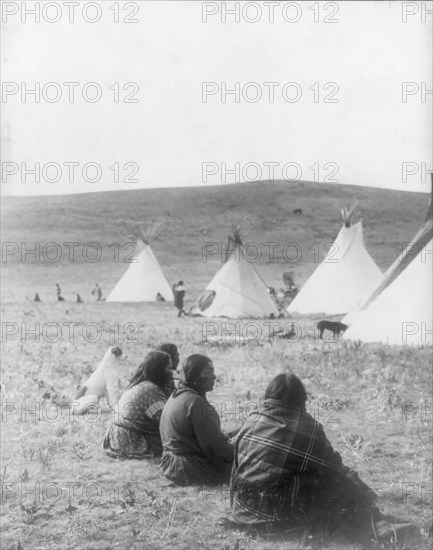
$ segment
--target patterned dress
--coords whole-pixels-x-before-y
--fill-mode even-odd
[[[117,458],[133,458],[137,459],[148,458],[162,455],[162,447],[159,429],[161,415],[168,396],[154,383],[146,381],[126,390],[122,395],[118,404],[118,413],[115,421],[110,427],[103,441],[103,447],[108,455]]]

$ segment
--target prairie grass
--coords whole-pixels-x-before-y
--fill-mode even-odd
[[[107,457],[101,447],[103,436],[112,418],[111,413],[82,417],[70,416],[67,408],[48,406],[42,395],[41,381],[52,384],[70,398],[79,383],[101,359],[108,344],[116,343],[108,327],[116,321],[122,326],[132,319],[140,325],[136,342],[121,342],[125,353],[124,384],[149,349],[159,342],[171,340],[178,344],[183,357],[194,352],[208,354],[214,361],[218,378],[216,389],[209,397],[221,416],[223,428],[227,430],[241,424],[248,412],[259,405],[266,384],[275,373],[290,369],[302,378],[309,394],[309,410],[323,425],[332,443],[341,453],[346,464],[358,470],[361,477],[378,493],[381,506],[387,511],[414,521],[427,521],[431,514],[431,364],[431,350],[368,345],[354,346],[346,341],[320,342],[308,331],[297,341],[264,338],[253,342],[217,339],[207,342],[203,337],[203,319],[177,319],[175,310],[168,305],[94,304],[40,304],[33,311],[32,321],[43,323],[46,318],[99,323],[108,329],[97,343],[89,343],[79,337],[70,343],[65,335],[59,343],[35,342],[30,335],[22,343],[18,334],[3,343],[2,382],[5,390],[2,396],[2,536],[3,548],[43,549],[170,548],[249,549],[317,548],[325,542],[318,540],[284,540],[249,535],[217,526],[218,520],[229,512],[228,487],[176,487],[159,475],[158,461],[117,461]],[[26,319],[30,305],[9,304],[3,312],[7,319]],[[308,327],[313,320],[303,318],[299,322]]]
[[[209,395],[227,430],[241,424],[248,412],[259,405],[267,383],[274,374],[290,369],[302,378],[309,394],[309,410],[322,424],[333,445],[378,495],[382,509],[421,523],[431,517],[432,482],[431,349],[414,349],[317,340],[313,318],[296,319],[303,331],[295,342],[270,337],[267,321],[257,321],[262,334],[257,340],[223,334],[235,328],[232,322],[186,318],[179,320],[170,304],[122,304],[90,302],[90,290],[98,280],[106,295],[128,266],[114,261],[110,243],[127,241],[124,219],[137,223],[165,215],[167,222],[153,248],[170,282],[185,279],[190,300],[203,288],[220,264],[220,257],[202,261],[202,244],[209,241],[225,242],[230,223],[247,221],[248,242],[299,242],[304,256],[294,265],[277,254],[272,263],[262,257],[257,268],[268,283],[278,288],[284,271],[293,271],[300,286],[316,267],[310,247],[317,241],[321,247],[334,237],[341,226],[337,206],[358,200],[364,220],[367,247],[381,268],[386,268],[417,228],[424,215],[425,196],[415,194],[345,186],[277,183],[194,189],[171,189],[94,194],[74,197],[8,198],[3,202],[2,240],[30,246],[52,242],[100,242],[103,252],[100,262],[92,263],[76,257],[53,263],[14,256],[2,263],[2,323],[16,323],[17,333],[3,336],[1,373],[2,389],[2,453],[0,471],[2,487],[2,548],[9,550],[106,549],[156,550],[165,548],[235,550],[322,548],[324,541],[304,537],[279,539],[223,529],[217,522],[230,511],[227,485],[217,490],[206,487],[176,487],[160,476],[158,461],[117,461],[107,457],[100,446],[114,414],[110,413],[77,418],[46,400],[52,385],[59,400],[68,399],[100,361],[108,345],[119,344],[124,348],[123,386],[149,349],[166,340],[178,344],[182,358],[197,351],[213,358],[218,378],[215,391]],[[61,283],[67,302],[55,303],[54,283]],[[83,329],[92,322],[101,330],[98,338],[83,335]],[[49,323],[61,329],[58,342],[47,329]],[[303,208],[304,216],[291,217],[292,208]],[[75,293],[80,293],[86,303],[74,304]],[[41,295],[42,303],[32,302],[35,291]],[[68,328],[76,324],[71,338]]]

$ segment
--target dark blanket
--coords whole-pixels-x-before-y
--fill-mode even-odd
[[[288,409],[278,400],[265,400],[260,411],[251,414],[239,433],[236,443],[231,485],[232,518],[243,525],[269,524],[282,522],[295,524],[300,521],[344,515],[348,518],[354,514],[359,522],[361,509],[369,518],[369,512],[376,499],[375,493],[359,479],[357,473],[344,466],[338,452],[334,451],[323,430],[322,426],[307,413],[295,407]]]

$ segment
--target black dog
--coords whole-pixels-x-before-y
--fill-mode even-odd
[[[293,212],[294,215],[302,215],[303,211],[302,213],[302,209],[298,208],[299,209],[294,209]]]
[[[323,340],[323,334],[326,329],[333,333],[333,337],[339,336],[341,332],[343,332],[349,327],[342,323],[338,322],[334,322],[326,320],[322,320],[317,323],[317,327],[320,332],[319,337]]]

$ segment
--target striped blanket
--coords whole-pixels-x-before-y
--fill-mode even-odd
[[[264,400],[261,410],[250,414],[240,432],[235,445],[235,456],[231,481],[231,496],[232,518],[235,522],[246,525],[267,524],[284,521],[297,523],[320,515],[355,514],[361,509],[367,510],[375,503],[376,494],[360,480],[357,473],[344,466],[340,455],[332,447],[326,436],[322,427],[312,416],[295,406],[289,407],[274,399]]]

